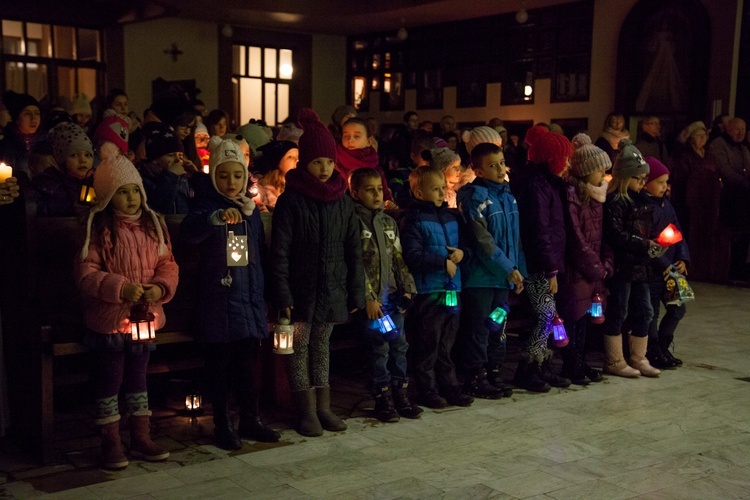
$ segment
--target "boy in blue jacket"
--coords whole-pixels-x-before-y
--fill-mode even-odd
[[[408,330],[413,337],[415,379],[421,403],[429,408],[441,408],[448,405],[468,406],[473,402],[473,398],[461,392],[451,355],[459,324],[459,300],[457,296],[461,288],[461,277],[458,265],[464,258],[468,249],[460,249],[459,224],[455,215],[448,210],[445,200],[446,181],[442,171],[436,168],[424,166],[413,170],[409,177],[409,182],[415,201],[405,212],[401,227],[401,233],[404,259],[414,278],[417,289],[417,295],[407,317]],[[448,291],[455,292],[456,300],[454,304],[445,300]]]
[[[457,200],[459,210],[472,235],[471,244],[475,258],[466,266],[463,280],[462,341],[463,345],[461,365],[467,376],[463,392],[480,398],[495,399],[512,394],[512,388],[504,384],[500,376],[500,368],[505,358],[505,320],[499,331],[490,333],[484,321],[498,306],[509,312],[508,297],[510,288],[517,294],[523,290],[524,258],[520,246],[519,219],[518,206],[506,180],[506,165],[501,147],[491,143],[480,143],[471,150],[471,162],[477,178],[471,183],[464,186],[458,191]]]

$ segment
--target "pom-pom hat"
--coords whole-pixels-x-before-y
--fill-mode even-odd
[[[121,115],[118,115],[115,111],[110,109],[105,112],[102,120],[96,129],[93,139],[94,146],[98,149],[106,141],[112,142],[116,145],[123,155],[127,154],[128,150],[128,145],[129,129],[130,125],[127,119]]]
[[[304,108],[299,111],[298,119],[299,125],[303,129],[303,133],[299,141],[299,167],[306,168],[309,163],[317,158],[329,158],[335,161],[337,156],[337,150],[335,140],[328,129],[320,120],[315,111],[309,108]]]
[[[502,147],[502,139],[497,130],[488,126],[481,126],[473,129],[469,132],[468,140],[465,141],[467,152],[470,154],[473,149],[477,144],[484,143],[492,143]]]
[[[252,215],[255,205],[251,198],[246,196],[249,177],[245,160],[244,155],[237,142],[231,139],[223,139],[218,136],[213,136],[209,142],[208,147],[210,151],[209,164],[209,173],[213,186],[216,191],[224,196],[219,190],[216,183],[216,171],[219,166],[225,163],[234,162],[242,165],[244,174],[243,185],[238,198],[236,199],[228,198],[239,206],[242,212],[247,216]]]
[[[571,157],[573,153],[573,147],[570,141],[564,136],[558,133],[551,132],[543,126],[537,125],[528,130],[526,134],[525,140],[529,145],[528,158],[532,163],[545,164],[553,174],[558,175],[563,172],[566,166],[566,159]]]
[[[570,171],[573,176],[582,178],[594,172],[601,171],[605,171],[611,167],[611,161],[608,154],[597,146],[593,145],[589,135],[581,133],[573,137],[572,143],[574,150],[570,163]]]
[[[622,139],[618,145],[619,153],[615,160],[612,171],[613,176],[621,180],[627,180],[632,177],[637,177],[644,174],[648,174],[650,170],[649,164],[645,160],[641,153],[632,143],[629,139]]]
[[[430,166],[444,170],[454,163],[460,161],[460,157],[453,151],[446,147],[440,147],[435,149],[430,150],[431,159],[430,160]]]
[[[48,138],[53,150],[53,155],[56,162],[59,167],[64,170],[66,161],[68,157],[81,151],[87,151],[93,155],[93,148],[92,143],[82,128],[75,124],[63,121],[48,131]]]

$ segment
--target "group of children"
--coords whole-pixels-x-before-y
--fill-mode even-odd
[[[330,409],[329,342],[333,326],[353,318],[367,347],[376,418],[386,422],[419,417],[423,410],[410,399],[408,371],[413,375],[419,404],[432,408],[470,405],[475,397],[495,399],[513,394],[499,373],[505,360],[505,330],[509,293],[528,293],[536,322],[527,336],[514,381],[516,386],[536,392],[602,380],[602,374],[585,363],[585,338],[594,296],[609,294],[605,325],[606,373],[626,377],[659,375],[658,368],[678,365],[668,348],[685,306],[667,305],[667,316],[658,324],[658,310],[664,291],[662,274],[674,268],[685,275],[689,256],[683,243],[652,259],[661,248],[653,239],[668,224],[677,222],[665,194],[669,171],[655,159],[645,158],[628,142],[621,144],[609,187],[603,179],[612,162],[584,133],[571,141],[538,125],[527,133],[529,164],[508,176],[501,146],[490,141],[472,144],[471,165],[476,178],[455,192],[457,212],[446,204],[446,174],[438,166],[418,166],[407,177],[413,200],[397,221],[383,211],[389,192],[382,172],[371,161],[365,123],[345,122],[340,146],[311,109],[300,111],[299,167],[286,171],[286,185],[273,210],[270,248],[266,243],[258,207],[248,194],[248,163],[235,140],[212,137],[208,175],[196,185],[180,230],[181,243],[199,249],[200,305],[196,339],[204,344],[206,384],[213,405],[216,445],[229,450],[241,447],[241,438],[276,442],[280,435],[260,421],[252,364],[260,341],[269,336],[265,297],[270,297],[270,317],[288,317],[294,325],[294,353],[287,357],[287,374],[297,410],[297,432],[308,437],[346,429],[346,424]],[[149,205],[146,182],[125,155],[105,159],[96,169],[93,182],[98,198],[87,219],[87,235],[76,277],[85,298],[86,345],[96,352],[95,396],[106,468],[123,468],[128,462],[119,440],[119,391],[123,384],[131,426],[131,455],[163,461],[169,453],[150,440],[146,368],[152,344],[133,343],[129,336],[131,307],[145,303],[154,314],[157,329],[165,324],[162,304],[173,298],[179,275],[164,222]],[[563,375],[556,374],[549,345],[552,326],[561,317],[570,340],[562,349]],[[69,170],[84,169],[86,157],[66,149]],[[235,428],[230,409],[231,386],[240,408],[239,428]],[[624,361],[622,335],[630,332],[630,365]],[[170,152],[156,147],[148,156],[157,160]],[[240,245],[238,255],[228,251],[228,243]],[[412,365],[407,372],[407,349]]]

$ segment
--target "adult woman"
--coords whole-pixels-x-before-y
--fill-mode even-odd
[[[708,172],[714,172],[715,168],[704,155],[708,137],[707,129],[704,123],[700,121],[696,121],[687,126],[677,138],[682,145],[674,154],[671,176],[671,200],[673,204],[678,218],[686,235],[690,232],[690,204],[687,199],[687,191],[691,176],[695,173],[700,171],[699,175],[704,176]],[[691,205],[697,208],[697,205]]]
[[[618,112],[610,112],[604,122],[604,128],[600,136],[595,143],[596,146],[608,153],[613,164],[616,158],[619,153],[618,146],[620,140],[630,138],[630,133],[625,127],[625,119],[623,114]]]

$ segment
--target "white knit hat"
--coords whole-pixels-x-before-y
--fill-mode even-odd
[[[477,144],[484,143],[492,143],[502,147],[502,139],[499,133],[495,129],[488,126],[480,126],[471,130],[469,134],[469,138],[466,142],[466,148],[468,153],[470,154],[472,150]]]
[[[237,142],[231,139],[223,139],[218,136],[213,136],[209,142],[208,147],[210,152],[209,163],[209,173],[214,189],[221,194],[216,184],[215,171],[221,164],[229,162],[235,162],[241,164],[244,168],[244,176],[243,187],[238,199],[230,199],[241,207],[241,211],[248,216],[252,214],[255,208],[255,204],[252,199],[246,196],[249,177],[245,160],[244,155]]]
[[[574,151],[570,161],[570,170],[572,175],[583,178],[592,173],[598,171],[607,171],[612,165],[609,155],[603,150],[592,144],[591,137],[584,133],[579,133],[572,140]]]
[[[161,224],[156,213],[148,206],[146,193],[140,175],[132,163],[124,155],[118,155],[102,161],[94,173],[94,180],[93,185],[97,200],[95,205],[91,207],[87,221],[86,238],[80,255],[82,260],[87,257],[91,236],[92,225],[95,214],[104,210],[109,204],[113,196],[120,187],[129,184],[135,184],[140,188],[142,210],[150,215],[155,225],[159,244],[158,255],[162,256],[166,254],[167,248]]]

